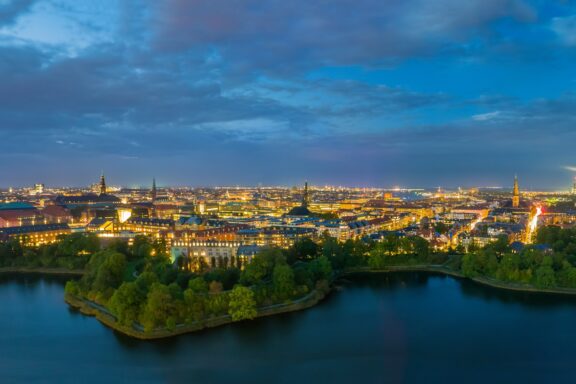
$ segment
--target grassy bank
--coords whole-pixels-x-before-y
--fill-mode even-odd
[[[0,267],[0,274],[29,274],[52,275],[59,275],[80,276],[84,274],[84,270],[74,270],[63,268],[41,267]]]
[[[88,300],[73,295],[65,294],[65,301],[72,307],[76,308],[82,313],[89,316],[93,316],[106,326],[125,335],[135,338],[143,340],[161,339],[199,331],[204,329],[211,328],[233,323],[232,318],[228,315],[211,318],[188,324],[179,324],[172,330],[163,328],[154,330],[149,332],[145,332],[142,326],[135,324],[131,327],[124,326],[117,322],[115,317],[105,308]],[[315,290],[304,297],[287,304],[279,304],[266,307],[258,308],[257,318],[275,315],[303,310],[314,306],[324,299],[329,292]]]
[[[390,266],[384,269],[374,270],[367,268],[358,268],[345,271],[342,276],[358,274],[375,273],[389,273],[405,271],[406,272],[428,272],[439,273],[453,277],[470,280],[477,283],[495,288],[521,292],[572,295],[576,296],[576,289],[562,288],[551,288],[543,289],[532,286],[533,285],[506,282],[487,277],[478,276],[476,277],[468,277],[459,272],[440,265],[415,265],[413,266]]]

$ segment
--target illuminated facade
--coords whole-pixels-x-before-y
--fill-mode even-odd
[[[174,220],[168,219],[142,218],[133,217],[127,220],[123,223],[118,223],[115,227],[115,231],[126,231],[145,234],[148,235],[154,235],[159,238],[160,232],[169,230],[172,231],[174,230],[175,224]]]
[[[17,239],[23,246],[38,246],[53,243],[57,241],[59,236],[71,234],[71,228],[66,224],[44,224],[40,225],[36,225],[15,227],[0,229],[0,240]]]
[[[517,176],[515,176],[514,181],[513,193],[512,202],[512,207],[514,208],[518,208],[520,205],[520,196],[519,189],[518,180]]]
[[[203,268],[219,268],[234,267],[241,268],[251,261],[252,257],[260,250],[257,246],[245,246],[238,242],[216,241],[193,241],[181,239],[175,240],[170,252],[173,262],[180,258],[184,258],[183,267],[190,270],[199,270]]]

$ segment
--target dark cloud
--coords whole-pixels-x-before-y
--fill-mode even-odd
[[[32,5],[37,1],[35,0],[4,0],[0,5],[0,27],[12,24],[17,20],[19,16],[28,11]]]
[[[350,64],[373,65],[396,59],[430,54],[483,32],[492,21],[507,17],[522,21],[529,21],[535,19],[535,12],[525,3],[519,0],[473,0],[469,1],[451,0],[426,1],[371,0],[359,2],[350,0],[308,1],[303,0],[239,1],[218,0],[208,1],[170,0],[161,4],[151,27],[158,31],[154,42],[159,50],[179,51],[210,46],[217,46],[222,56],[234,62],[236,71],[285,72],[322,65],[346,65]]]

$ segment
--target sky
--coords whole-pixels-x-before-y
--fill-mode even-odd
[[[86,185],[97,181],[103,170],[110,185],[148,185],[155,176],[159,185],[297,185],[307,180],[315,185],[434,187],[510,186],[516,173],[523,188],[569,188],[576,171],[576,1],[565,0],[51,0],[0,0],[0,187],[29,185],[40,181],[48,185]]]

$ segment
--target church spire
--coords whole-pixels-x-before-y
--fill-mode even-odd
[[[100,179],[100,193],[101,195],[105,195],[106,193],[106,184],[105,179],[104,172],[102,171]]]
[[[303,194],[302,205],[304,207],[308,207],[309,203],[309,194],[308,187],[308,183],[306,180]]]
[[[155,201],[157,197],[157,191],[155,178],[153,178],[151,194],[152,201],[155,202]]]
[[[515,174],[513,191],[512,204],[513,208],[517,208],[519,207],[520,199],[519,187],[518,182],[518,178]]]

